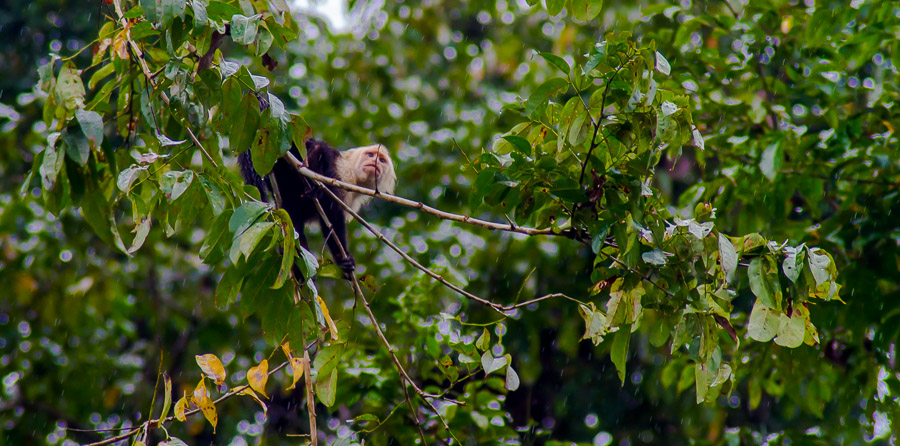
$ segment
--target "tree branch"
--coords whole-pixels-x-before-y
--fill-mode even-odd
[[[83,445],[86,446],[102,446],[114,443],[131,437],[137,434],[142,430],[146,428],[148,424],[152,426],[175,420],[175,416],[171,415],[163,419],[151,419],[146,421],[127,433],[96,442]],[[236,388],[213,401],[213,405],[217,404],[234,396],[246,389],[250,387],[248,383]],[[286,361],[268,372],[266,376],[271,376],[278,371],[290,364],[290,361]],[[200,412],[200,408],[196,408],[184,412],[185,417],[191,416]]]
[[[489,307],[504,316],[508,316],[507,312],[526,305],[553,297],[564,297],[571,300],[576,300],[562,294],[551,294],[527,301],[522,303],[505,306],[483,298],[473,294],[450,282],[442,276],[422,265],[410,256],[364,219],[341,200],[329,189],[323,185],[319,178],[330,180],[353,187],[352,191],[359,189],[368,191],[369,189],[363,188],[320,175],[307,168],[288,151],[283,158],[302,174],[310,179],[327,193],[350,215],[359,222],[378,239],[402,257],[405,261],[448,288],[466,298]],[[402,198],[380,193],[373,196],[394,198],[409,201]],[[510,223],[510,225],[502,225],[505,230],[510,227],[514,229],[532,229],[519,227]],[[388,201],[395,201],[389,198]],[[420,203],[419,205],[428,207]],[[491,223],[500,226],[499,224]]]
[[[155,75],[151,72],[146,62],[143,57],[143,53],[135,41],[131,40],[130,28],[127,24],[121,5],[120,0],[113,0],[115,9],[118,16],[120,24],[126,32],[125,36],[128,43],[132,50],[132,54],[136,58],[141,69],[147,81],[149,88],[157,89],[153,79]],[[217,164],[187,124],[188,123],[182,123],[191,140],[201,151],[206,157],[213,167],[218,168]],[[169,99],[165,93],[160,90],[159,95],[162,101],[169,106]],[[157,125],[157,132],[159,131]]]
[[[365,310],[381,342],[387,350],[400,375],[405,392],[407,382],[421,398],[436,414],[449,434],[455,439],[455,436],[444,418],[428,398],[439,398],[438,395],[426,393],[413,381],[404,367],[400,362],[391,343],[386,337],[371,309],[370,305],[360,287],[355,272],[351,271],[350,283],[356,297],[362,301]],[[332,225],[318,199],[314,197],[313,201],[326,227],[322,231],[332,231]],[[340,205],[349,210],[348,206],[329,189],[320,182],[313,180],[315,185],[325,191]],[[339,238],[335,241],[343,258],[347,253]],[[418,419],[415,415],[415,408],[411,400],[407,398],[409,406],[418,424]],[[289,151],[285,156],[290,158],[299,163]],[[464,405],[459,401],[443,398],[459,405]],[[419,427],[423,442],[425,442],[424,434]]]
[[[551,228],[541,229],[519,226],[509,223],[505,224],[487,221],[465,215],[455,214],[437,209],[419,202],[398,196],[344,182],[340,180],[322,175],[309,169],[293,156],[288,153],[283,157],[302,174],[308,178],[329,185],[353,192],[382,199],[391,202],[419,210],[446,220],[450,220],[494,230],[520,233],[533,236],[537,235],[560,236],[572,239],[578,240],[578,234],[572,230],[564,230],[556,232]]]

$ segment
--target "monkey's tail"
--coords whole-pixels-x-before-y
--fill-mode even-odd
[[[261,199],[266,202],[269,202],[268,193],[268,185],[264,179],[256,172],[253,166],[250,150],[246,150],[238,155],[238,162],[240,166],[241,173],[246,183],[254,186],[259,190]]]

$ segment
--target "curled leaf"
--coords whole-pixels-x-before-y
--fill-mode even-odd
[[[247,376],[251,388],[265,397],[268,398],[265,391],[265,387],[268,377],[268,362],[264,358],[258,365],[249,369]]]
[[[195,355],[196,361],[205,375],[214,381],[218,386],[224,383],[226,377],[226,373],[223,364],[216,355],[213,354]]]

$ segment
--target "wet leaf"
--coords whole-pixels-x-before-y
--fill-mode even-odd
[[[506,378],[505,385],[506,389],[510,391],[514,391],[518,389],[520,385],[520,380],[517,374],[511,365],[506,369]]]
[[[737,267],[738,257],[734,246],[728,237],[721,233],[718,233],[718,242],[719,254],[722,268],[726,275],[729,279],[733,277]]]
[[[189,403],[189,399],[187,393],[185,392],[184,396],[177,401],[174,408],[174,415],[177,420],[183,422],[186,420],[185,412],[186,412]]]
[[[487,375],[502,368],[507,365],[507,359],[504,357],[494,357],[490,351],[485,351],[481,358],[481,363],[484,370]]]
[[[748,324],[748,332],[751,338],[760,342],[767,342],[773,339],[780,327],[781,322],[779,316],[779,312],[762,303],[758,298],[751,312]]]
[[[303,376],[304,372],[304,363],[302,358],[290,358],[290,366],[292,370],[292,382],[290,386],[284,390],[293,390],[296,386],[296,385]]]
[[[251,367],[247,373],[247,378],[252,389],[266,398],[268,397],[265,391],[265,386],[268,379],[268,362],[264,358],[257,366]]]
[[[615,367],[622,386],[624,386],[626,370],[627,356],[629,347],[631,332],[631,325],[622,325],[614,335],[610,355],[612,361]]]
[[[329,329],[331,336],[332,342],[338,341],[338,333],[337,328],[334,322],[331,317],[327,306],[321,296],[317,295],[316,298],[318,302],[322,312],[322,314]]]
[[[226,372],[222,363],[218,357],[214,354],[205,354],[203,355],[196,355],[195,360],[205,375],[214,381],[217,385],[221,385],[224,383],[226,376]]]
[[[217,413],[214,404],[209,396],[209,393],[205,385],[205,379],[201,377],[201,379],[191,396],[191,401],[198,407],[205,417],[213,427],[215,432],[217,421]]]

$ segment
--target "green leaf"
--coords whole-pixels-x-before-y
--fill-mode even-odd
[[[300,253],[301,261],[296,263],[304,277],[309,278],[313,277],[319,269],[319,264],[314,254],[313,254],[307,249],[300,246],[299,253]]]
[[[82,166],[86,165],[90,156],[90,147],[89,142],[79,129],[77,129],[70,127],[63,132],[63,138],[67,155],[75,162]]]
[[[511,365],[506,368],[506,378],[505,385],[506,389],[510,391],[514,391],[518,389],[520,385],[520,380],[517,374]]]
[[[485,351],[481,358],[481,363],[486,375],[498,370],[507,365],[507,359],[504,357],[494,357],[490,351]]]
[[[545,52],[540,52],[539,55],[552,65],[556,67],[560,70],[567,75],[570,73],[570,67],[566,61],[562,58],[558,56],[551,53]]]
[[[225,199],[221,194],[217,186],[213,183],[204,175],[198,175],[201,184],[208,198],[213,211],[213,215],[217,216],[221,214],[224,209],[225,203]]]
[[[791,282],[796,283],[799,278],[803,268],[803,261],[805,258],[805,252],[802,246],[797,248],[786,247],[786,256],[782,264],[782,269],[785,275]]]
[[[284,209],[279,209],[275,211],[275,215],[282,228],[282,264],[277,278],[273,288],[280,288],[290,277],[291,271],[296,253],[294,234],[295,232],[291,219]]]
[[[60,136],[59,132],[48,137],[48,146],[43,153],[43,159],[40,166],[39,171],[44,189],[49,190],[53,189],[58,177],[64,163],[65,157],[63,153],[54,147],[56,142]]]
[[[829,275],[828,268],[831,263],[831,261],[827,254],[819,254],[820,248],[813,248],[809,250],[809,255],[808,262],[817,286],[829,280]]]
[[[558,15],[562,10],[565,5],[565,0],[546,0],[546,8],[549,14],[552,16]]]
[[[254,224],[241,234],[238,238],[234,239],[232,247],[229,255],[232,263],[237,263],[239,259],[239,255],[243,254],[245,258],[249,260],[250,256],[262,238],[274,224],[273,222],[260,222]]]
[[[192,6],[194,14],[194,29],[204,29],[207,25],[208,20],[207,7],[210,1],[206,0],[192,0]]]
[[[704,364],[696,363],[694,369],[696,400],[697,404],[699,404],[706,400],[706,397],[708,393],[712,379],[711,372],[707,370]]]
[[[98,236],[107,243],[111,241],[110,222],[108,215],[108,204],[101,194],[96,190],[91,190],[84,195],[81,204],[81,214]]]
[[[165,135],[161,133],[156,133],[157,139],[161,146],[165,147],[168,146],[172,146],[184,143],[187,140],[173,140],[169,138]]]
[[[127,253],[131,254],[137,251],[144,243],[149,232],[151,226],[151,222],[150,218],[142,218],[139,224],[135,228],[134,232],[136,234],[133,240],[130,248],[128,248]]]
[[[618,331],[614,335],[610,353],[611,359],[615,367],[622,386],[624,386],[626,370],[626,365],[631,333],[631,325],[627,324],[619,327]]]
[[[658,249],[654,249],[654,250],[642,253],[642,258],[646,263],[654,265],[659,266],[667,264],[666,253]]]
[[[234,42],[245,45],[249,45],[253,43],[256,38],[258,27],[259,18],[262,16],[258,14],[248,17],[241,14],[236,14],[232,17],[231,24],[231,35]]]
[[[229,136],[231,148],[237,153],[241,153],[249,148],[254,142],[258,128],[260,115],[259,108],[259,103],[255,96],[249,93],[245,94],[229,125],[231,129]]]
[[[601,0],[572,0],[572,13],[575,19],[584,22],[592,20],[602,11],[603,1]]]
[[[107,215],[110,233],[112,236],[114,246],[124,253],[130,255],[128,248],[126,248],[119,232],[118,227],[113,214],[109,212]]]
[[[262,177],[267,176],[272,169],[279,156],[277,152],[272,146],[270,142],[270,131],[266,128],[261,128],[256,133],[251,149],[251,157],[253,166],[256,172]]]
[[[726,278],[730,278],[733,277],[736,270],[738,259],[736,251],[730,239],[721,233],[718,233],[718,243],[719,253],[722,269],[726,274]]]
[[[670,75],[671,69],[670,65],[666,58],[658,51],[655,54],[655,66],[656,70],[665,75]]]
[[[67,109],[72,110],[84,106],[85,89],[77,69],[71,62],[67,62],[62,68],[58,77],[56,84],[56,93],[63,104]]]
[[[172,23],[175,17],[184,18],[186,6],[186,0],[162,0],[161,5],[161,11],[160,16],[161,26],[165,28]]]
[[[256,40],[256,48],[254,53],[258,56],[262,56],[262,55],[267,53],[271,46],[274,40],[273,34],[267,29],[264,27],[259,29]]]
[[[782,346],[790,348],[796,348],[803,344],[806,324],[807,320],[801,315],[800,311],[793,311],[793,315],[789,317],[779,312],[779,324],[777,334],[775,338],[775,343]]]
[[[244,277],[236,267],[232,266],[225,271],[218,283],[215,296],[216,306],[221,309],[225,309],[235,301],[240,290]]]
[[[491,339],[489,331],[485,327],[481,336],[476,340],[475,344],[476,348],[481,349],[479,350],[485,351],[490,349],[490,339]]]
[[[83,132],[91,144],[91,148],[98,149],[103,139],[103,124],[101,116],[96,112],[79,109],[74,112]]]
[[[779,312],[762,303],[761,299],[757,299],[751,312],[748,324],[748,332],[751,338],[760,342],[768,342],[773,338],[780,328],[780,323]]]
[[[320,375],[316,381],[316,395],[320,401],[328,407],[333,406],[335,402],[338,370],[335,369],[325,376]]]
[[[160,180],[160,188],[167,198],[171,201],[177,200],[188,188],[192,182],[193,178],[193,171],[188,170],[184,171],[169,171],[163,174]]]
[[[140,5],[142,9],[144,17],[151,22],[155,22],[159,20],[161,16],[162,10],[162,0],[140,0]]]
[[[242,234],[248,228],[262,215],[271,207],[266,203],[255,201],[250,201],[245,203],[235,210],[229,221],[229,230],[233,233],[235,238]]]
[[[762,257],[758,257],[751,260],[748,269],[748,277],[751,290],[763,304],[769,308],[776,309],[780,308],[780,299],[776,300],[776,292],[773,288],[768,276],[773,273],[766,268],[766,264]]]
[[[501,138],[508,142],[513,146],[516,151],[527,157],[532,157],[532,147],[528,140],[520,136],[508,135]]]
[[[777,175],[782,163],[784,157],[781,148],[783,144],[777,143],[773,143],[766,148],[762,155],[760,162],[760,168],[763,174],[771,181],[773,181]]]
[[[558,78],[552,78],[542,83],[527,100],[525,111],[526,115],[533,119],[539,119],[548,105],[549,100],[558,93],[568,87],[568,82],[566,79]]]
[[[226,210],[216,218],[206,235],[199,251],[200,258],[207,264],[215,264],[221,257],[221,255],[209,256],[214,252],[219,253],[223,250],[216,248],[224,247],[224,243],[233,239],[227,229],[232,210]]]
[[[94,72],[89,80],[88,86],[92,91],[99,81],[114,73],[115,71],[115,66],[111,63],[107,63],[109,64],[104,65],[99,69]]]

